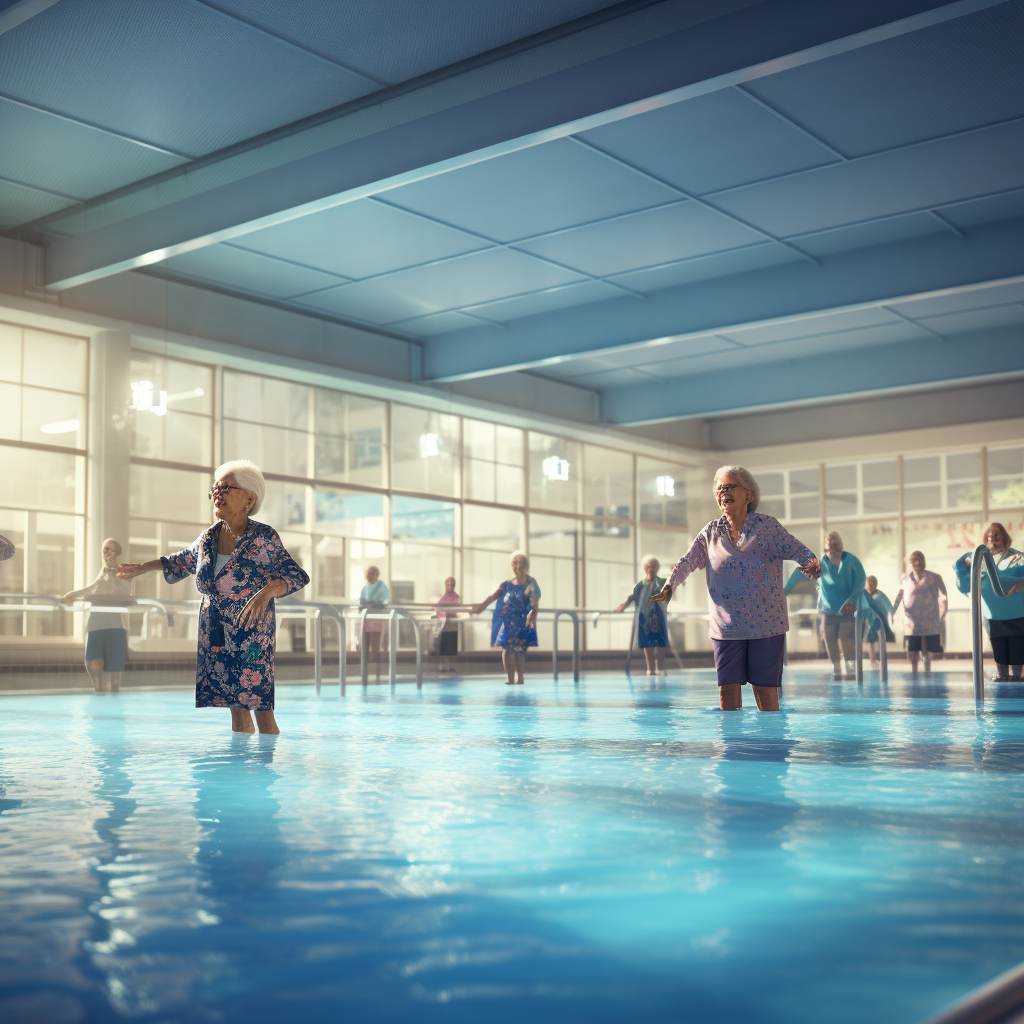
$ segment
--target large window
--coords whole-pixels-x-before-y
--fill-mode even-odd
[[[518,429],[466,418],[463,423],[464,460],[463,465],[464,497],[474,500],[522,506],[524,494],[524,432]]]
[[[529,491],[531,508],[579,513],[581,500],[582,445],[577,442],[562,438],[534,432],[529,432]]]
[[[0,531],[15,544],[15,558],[0,565],[0,592],[61,594],[84,583],[86,468],[86,417],[88,344],[85,339],[0,324]],[[71,614],[26,612],[0,614],[0,636],[66,635],[74,627]]]
[[[456,496],[457,491],[456,473],[460,455],[459,432],[459,417],[394,403],[392,407],[392,419],[394,488],[398,490]]]

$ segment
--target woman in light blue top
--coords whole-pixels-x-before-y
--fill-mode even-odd
[[[885,642],[895,642],[895,636],[889,624],[890,618],[894,613],[894,608],[888,596],[878,589],[876,576],[871,575],[866,577],[866,589],[863,597],[867,606],[874,614],[867,617],[865,641],[868,643],[872,669],[879,669],[880,624],[884,632]]]
[[[981,592],[984,626],[989,635],[997,670],[996,681],[1020,681],[1024,659],[1024,593],[1010,591],[1024,575],[1024,554],[1012,548],[1009,534],[1001,523],[993,522],[986,531],[982,540],[991,553],[1004,590],[1010,592],[1002,598],[995,595],[987,573],[983,573],[981,579]],[[972,553],[967,553],[954,563],[958,590],[965,595],[970,593],[970,569]]]
[[[365,609],[369,612],[380,612],[385,609],[390,599],[389,589],[381,579],[378,567],[372,565],[367,568],[365,577],[367,582],[360,591],[360,609]],[[369,651],[373,656],[376,669],[376,680],[380,682],[380,669],[381,659],[380,648],[384,622],[379,619],[364,619],[362,642],[366,644]]]

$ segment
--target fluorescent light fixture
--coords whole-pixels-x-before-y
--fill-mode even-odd
[[[657,492],[660,496],[667,497],[675,497],[675,479],[670,476],[664,475],[656,478],[655,482]]]
[[[150,411],[159,416],[166,415],[168,397],[166,391],[155,392],[152,382],[144,380],[131,383],[132,397],[132,408],[139,412]],[[153,401],[156,395],[158,400]]]
[[[42,425],[40,429],[42,433],[53,435],[70,433],[74,433],[78,431],[80,426],[80,422],[77,418],[72,420],[60,421]]]
[[[421,459],[439,455],[441,439],[439,434],[435,433],[428,433],[419,436],[419,451]]]
[[[545,478],[552,481],[569,481],[569,462],[556,456],[551,456],[543,460],[542,465],[542,471]]]

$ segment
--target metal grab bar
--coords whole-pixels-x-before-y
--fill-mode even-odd
[[[865,610],[877,620],[879,625],[880,661],[880,680],[888,683],[888,670],[885,622],[872,607]],[[854,618],[856,682],[863,683],[863,654],[861,630],[861,608],[855,608]],[[866,619],[865,622],[869,623],[871,619]]]
[[[580,674],[580,629],[579,616],[575,610],[563,609],[557,609],[550,612],[553,616],[552,670],[554,682],[558,680],[558,621],[561,616],[567,616],[573,621],[573,653],[572,657],[573,677],[574,682],[578,682]]]
[[[970,584],[971,604],[973,671],[974,696],[976,701],[984,701],[983,650],[983,610],[981,596],[981,574],[983,569],[987,571],[990,584],[995,595],[1002,598],[1007,596],[1002,586],[992,554],[986,545],[981,544],[976,547],[971,560]]]

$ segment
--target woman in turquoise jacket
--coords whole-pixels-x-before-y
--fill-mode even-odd
[[[1024,554],[1012,548],[1009,534],[1001,523],[993,522],[984,533],[983,541],[992,554],[1004,590],[1009,592],[1007,596],[1000,598],[994,593],[987,572],[983,573],[981,579],[981,594],[984,626],[989,636],[997,669],[997,681],[1017,681],[1021,679],[1024,656],[1024,592],[1024,558]],[[954,563],[958,590],[965,595],[970,594],[971,561],[973,553],[966,553]]]

